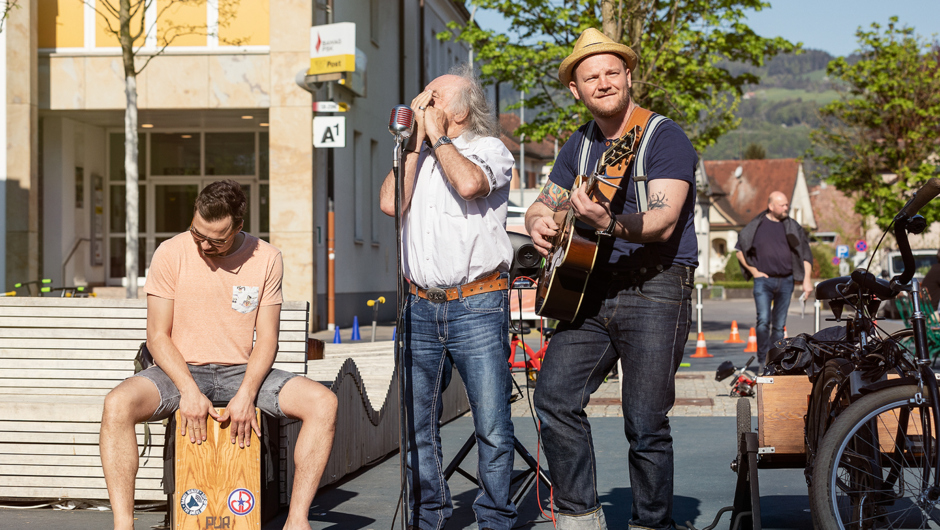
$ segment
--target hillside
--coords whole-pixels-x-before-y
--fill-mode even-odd
[[[721,138],[702,154],[705,159],[716,160],[742,158],[746,148],[753,143],[763,148],[767,158],[803,157],[810,147],[809,132],[819,124],[817,109],[838,97],[833,84],[826,76],[826,66],[834,57],[826,52],[818,50],[806,50],[800,55],[787,54],[773,58],[760,69],[730,62],[723,65],[735,74],[747,71],[759,77],[761,83],[747,87],[737,113],[742,125]],[[814,181],[813,175],[807,175]]]

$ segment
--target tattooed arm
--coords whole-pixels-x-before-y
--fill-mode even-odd
[[[551,239],[555,236],[559,227],[560,219],[555,219],[558,213],[567,211],[569,207],[569,191],[549,180],[543,188],[540,194],[533,204],[528,208],[525,218],[526,229],[532,238],[536,248],[543,256],[547,256],[552,247]]]
[[[689,192],[690,185],[687,181],[672,179],[655,179],[649,182],[649,195],[648,212],[618,215],[614,229],[614,236],[637,243],[660,242],[669,240],[677,224],[681,210]],[[610,223],[612,216],[606,203],[595,203],[588,197],[582,187],[573,192],[570,200],[571,206],[578,218],[599,230],[606,229]]]

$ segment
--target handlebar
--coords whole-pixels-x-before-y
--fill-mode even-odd
[[[852,280],[870,292],[876,295],[879,299],[884,300],[892,298],[896,293],[889,282],[878,278],[863,269],[856,269],[851,275]]]
[[[934,198],[940,193],[940,179],[936,178],[931,178],[923,185],[898,213],[898,217],[911,217],[916,214],[920,209]]]
[[[752,355],[745,364],[744,369],[747,369],[751,363],[755,360],[755,356]]]

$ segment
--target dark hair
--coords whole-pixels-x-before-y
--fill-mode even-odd
[[[239,184],[233,180],[226,180],[213,182],[202,189],[195,201],[195,209],[204,220],[210,222],[231,218],[233,227],[239,226],[243,221],[247,208],[247,199]]]

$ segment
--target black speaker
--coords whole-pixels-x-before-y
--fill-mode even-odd
[[[522,276],[532,278],[536,276],[541,266],[542,258],[528,235],[509,231],[508,233],[513,249],[513,258],[510,270],[510,287],[523,287],[521,279],[518,285],[514,285],[516,278]],[[532,287],[529,283],[526,287]]]

